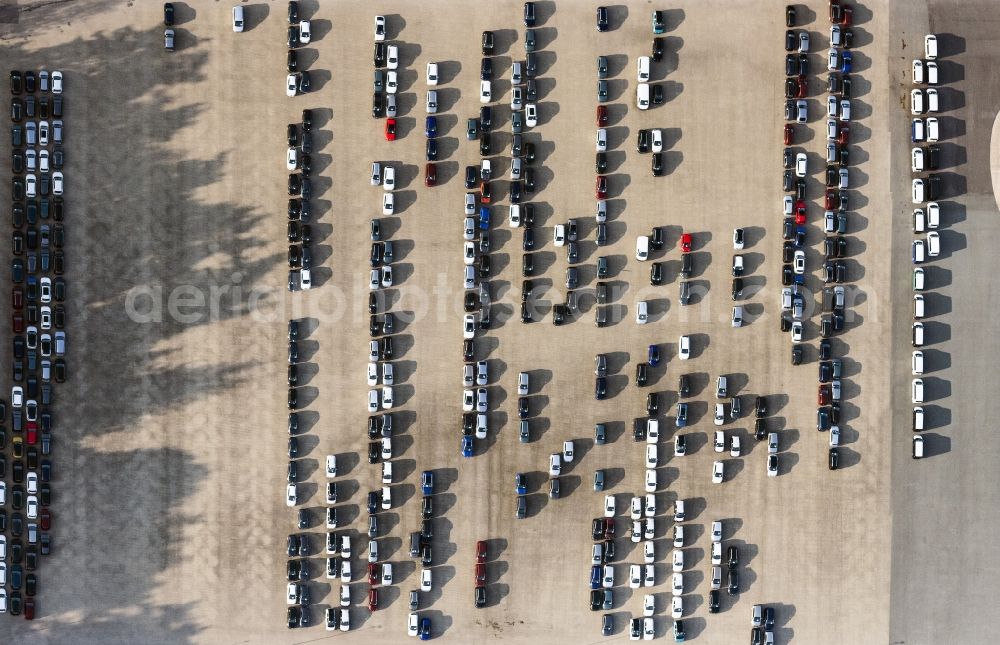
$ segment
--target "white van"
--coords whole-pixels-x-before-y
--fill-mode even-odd
[[[924,371],[924,355],[922,351],[918,350],[912,351],[911,370],[913,375],[922,375]]]
[[[912,380],[911,390],[912,396],[912,403],[924,403],[924,383],[922,379],[917,378]]]
[[[721,399],[726,398],[727,394],[727,388],[728,380],[726,376],[720,376],[717,378],[716,397]]]
[[[636,314],[636,320],[637,324],[646,324],[648,321],[648,301],[640,301],[637,303]]]
[[[923,179],[918,178],[912,180],[912,203],[917,204],[922,204],[925,200],[926,183]]]
[[[939,81],[938,68],[936,61],[927,61],[925,65],[926,70],[927,82],[928,85],[937,85]]]
[[[684,500],[679,499],[675,501],[674,522],[682,522],[686,519],[685,510],[685,504]]]
[[[920,431],[924,430],[924,408],[916,405],[913,409],[913,431]]]
[[[923,113],[925,109],[924,92],[920,89],[913,89],[910,94],[911,98],[911,115],[919,115]]]
[[[923,61],[919,59],[914,59],[912,62],[912,83],[915,85],[924,83],[925,78]]]
[[[924,296],[920,294],[913,295],[914,314],[914,318],[919,319],[925,317],[925,301]]]
[[[917,347],[922,347],[924,344],[924,325],[920,322],[914,322],[912,325],[912,332],[911,345]]]
[[[232,16],[233,32],[242,32],[244,29],[244,12],[242,6],[234,6],[232,10]]]
[[[637,87],[637,107],[641,110],[645,110],[649,108],[650,87],[648,83],[640,83]]]
[[[936,35],[930,34],[925,36],[924,44],[925,48],[925,57],[932,60],[936,59],[938,55],[938,44]]]
[[[921,291],[925,289],[925,272],[923,268],[917,267],[913,269],[912,286],[914,291]]]
[[[927,234],[927,252],[929,257],[937,257],[940,253],[940,233],[933,231]]]
[[[915,459],[919,459],[924,457],[924,440],[922,436],[914,436],[912,440],[913,446],[913,450],[912,457]]]
[[[913,209],[913,233],[926,233],[926,215],[924,209],[918,208]]]
[[[304,269],[306,268],[300,270],[300,288],[303,290],[310,290],[312,286],[311,275],[311,269]]]
[[[637,60],[637,78],[639,83],[648,83],[650,76],[650,57],[646,56],[640,56]]]
[[[911,125],[911,141],[914,143],[926,141],[926,125],[923,119],[917,118],[912,120]]]
[[[509,206],[509,226],[512,228],[516,228],[520,227],[521,223],[521,212],[519,204],[514,204]]]
[[[917,239],[912,242],[912,247],[911,258],[913,263],[915,264],[924,262],[925,258],[925,242],[921,239]]]
[[[932,229],[936,229],[939,227],[940,213],[940,205],[936,202],[930,202],[927,204],[926,219],[927,228]]]
[[[937,117],[929,117],[926,121],[926,140],[929,142],[937,142],[939,139],[939,123]]]
[[[635,256],[638,261],[644,261],[648,259],[649,245],[649,236],[637,236]]]
[[[939,112],[939,99],[938,90],[933,88],[926,89],[926,106],[927,112],[934,113]]]

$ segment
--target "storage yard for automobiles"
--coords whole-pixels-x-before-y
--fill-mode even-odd
[[[534,145],[534,189],[520,199],[534,205],[533,323],[521,322],[523,229],[510,227],[511,65],[525,59],[523,2],[299,2],[311,39],[297,48],[297,70],[309,72],[310,91],[288,97],[286,2],[243,3],[243,32],[233,32],[230,2],[174,2],[173,51],[165,49],[160,2],[22,3],[16,22],[0,22],[0,54],[8,69],[62,69],[73,140],[64,168],[74,211],[67,214],[67,334],[73,342],[71,374],[54,405],[53,551],[41,567],[35,620],[0,615],[0,640],[21,644],[296,643],[319,639],[408,643],[408,596],[429,568],[433,588],[419,592],[418,616],[429,618],[433,640],[583,643],[626,640],[647,594],[654,594],[655,639],[672,640],[673,526],[683,524],[683,627],[688,641],[711,644],[746,643],[754,604],[775,608],[774,643],[939,642],[948,632],[934,622],[929,597],[959,598],[973,574],[968,555],[1000,521],[991,509],[952,503],[957,495],[989,486],[988,380],[966,375],[958,357],[979,358],[995,323],[970,303],[997,227],[987,167],[990,119],[963,121],[984,95],[984,113],[994,109],[993,53],[972,46],[972,36],[997,27],[1000,11],[986,2],[853,2],[853,45],[845,329],[831,335],[832,356],[841,360],[839,468],[829,469],[830,434],[816,430],[822,289],[825,148],[828,0],[796,4],[796,30],[809,32],[808,116],[790,148],[806,154],[803,363],[791,364],[791,333],[781,331],[784,4],[762,2],[620,3],[609,8],[609,31],[595,30],[595,3],[535,2],[536,125],[525,124],[522,139]],[[910,65],[926,33],[942,39],[942,258],[929,272],[931,317],[926,380],[933,399],[927,459],[910,460]],[[466,138],[467,119],[480,116],[482,31],[493,31],[489,268],[474,265],[491,301],[489,329],[474,329],[474,361],[487,360],[488,429],[463,457],[463,212],[465,167],[481,165],[480,142]],[[383,486],[382,466],[368,461],[370,219],[393,244],[391,286],[379,288],[378,315],[393,311],[391,509],[378,511],[378,562],[392,564],[391,584],[379,584],[378,610],[368,611],[366,497]],[[311,109],[311,288],[289,292],[287,131]],[[656,393],[658,427],[653,587],[629,588],[630,564],[644,564],[644,545],[629,539],[631,496],[645,495],[647,442],[633,440],[633,419],[646,418],[649,393]],[[340,606],[341,582],[326,577],[325,485],[336,480],[337,534],[353,538],[350,631],[324,631],[325,609]],[[590,611],[591,526],[611,494],[616,498],[613,602],[610,610]],[[311,626],[286,628],[286,537],[309,533]],[[373,118],[373,25],[385,15],[385,43],[397,46],[395,140],[388,140],[385,117]],[[286,506],[288,320],[297,320],[297,506]],[[723,550],[739,549],[738,594],[723,579],[719,613],[710,613],[712,522],[720,520]],[[651,55],[653,9],[665,11],[664,54],[648,71],[664,102],[637,109],[637,58]],[[597,245],[594,149],[597,105],[606,105],[606,244]],[[569,248],[555,245],[553,228],[577,220],[577,312],[553,326],[554,309],[565,302]],[[433,471],[433,563],[409,556],[410,533],[421,529],[421,477]],[[959,580],[940,581],[936,515],[946,511],[951,534],[977,517],[949,564]],[[768,442],[754,439],[757,396],[766,397],[766,431],[779,433],[777,475],[768,476]],[[427,90],[436,90],[436,180],[425,183]],[[636,148],[639,130],[660,130],[662,177]],[[559,499],[550,498],[549,458],[573,440],[573,461],[561,465]],[[530,442],[520,442],[518,375],[527,371]],[[485,607],[473,606],[479,540],[486,540]],[[635,239],[660,226],[664,245],[637,261]],[[372,162],[395,169],[393,191],[370,183]],[[607,355],[606,399],[595,400],[596,354]],[[641,388],[634,377],[651,344],[661,353]],[[597,57],[608,57],[608,101],[598,103]],[[743,403],[740,417],[713,424],[715,404],[731,410],[733,395]],[[607,302],[597,305],[598,257],[607,259]],[[526,518],[517,519],[516,473],[526,474]],[[682,261],[692,263],[689,305],[679,303]],[[742,254],[743,295],[732,298],[733,254]],[[676,429],[676,403],[687,402],[687,427]],[[651,263],[662,262],[663,284],[650,284]],[[685,434],[687,455],[673,456],[676,434]],[[296,510],[312,514],[309,528],[296,529]],[[685,500],[686,518],[674,523],[674,501]],[[691,342],[690,359],[677,356],[681,335]],[[326,455],[336,455],[336,478],[325,475]],[[612,615],[613,636],[601,636],[603,614]],[[607,444],[594,443],[597,423],[606,424]],[[686,373],[692,391],[679,398],[678,378]],[[725,451],[713,451],[714,431],[724,431]],[[714,392],[720,375],[729,377],[724,400]],[[724,482],[711,482],[715,461],[723,462]],[[436,87],[424,78],[429,62],[437,63]],[[603,470],[604,492],[592,489],[596,469]],[[647,320],[637,325],[638,302],[646,302]],[[991,621],[982,607],[967,621]],[[599,305],[609,322],[594,325]]]

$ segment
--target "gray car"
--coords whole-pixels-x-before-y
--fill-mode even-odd
[[[606,79],[608,75],[608,60],[606,56],[599,56],[597,59],[597,75],[598,79]]]
[[[609,88],[607,80],[600,80],[598,83],[597,98],[600,103],[605,103],[609,101]]]

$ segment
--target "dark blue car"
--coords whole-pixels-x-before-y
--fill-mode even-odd
[[[431,621],[428,617],[423,617],[420,622],[419,635],[420,640],[429,640],[431,636]]]
[[[841,73],[850,73],[852,68],[852,53],[847,50],[841,52],[840,57],[840,69]]]
[[[490,213],[489,208],[485,206],[481,206],[479,213],[479,228],[486,231],[489,227],[490,221]]]
[[[433,473],[430,471],[423,471],[421,477],[421,481],[422,491],[423,495],[433,495],[433,486],[434,482]]]
[[[427,116],[425,122],[425,133],[426,137],[431,138],[436,137],[437,131],[437,121],[435,116]]]
[[[593,565],[591,571],[590,581],[590,585],[592,590],[600,589],[601,584],[601,580],[602,574],[600,565]]]
[[[657,345],[648,345],[648,363],[654,367],[658,365],[660,358],[660,353]]]
[[[516,491],[517,495],[525,495],[527,491],[527,483],[526,476],[522,473],[517,473],[515,476],[515,483]]]
[[[462,441],[462,453],[463,457],[471,457],[473,453],[473,438],[469,436],[463,436]]]

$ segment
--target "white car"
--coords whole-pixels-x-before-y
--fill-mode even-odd
[[[382,183],[384,191],[390,191],[394,190],[395,184],[395,170],[393,166],[386,165],[383,171],[383,179]]]
[[[643,640],[653,640],[655,633],[655,625],[653,617],[647,617],[643,619]]]
[[[527,395],[529,392],[529,374],[526,372],[520,372],[518,378],[518,395]]]
[[[561,455],[558,453],[551,453],[550,458],[549,473],[551,477],[556,477],[560,475],[561,471]]]
[[[914,59],[912,62],[912,84],[924,84],[924,65],[922,60],[918,59]]]
[[[299,586],[298,582],[289,582],[287,585],[287,595],[286,599],[288,605],[294,605],[298,603],[300,595]]]
[[[388,386],[384,386],[381,391],[381,405],[383,409],[388,410],[392,408],[394,403],[393,394],[393,388]]]
[[[438,109],[437,92],[433,90],[427,91],[426,100],[426,112],[429,114],[436,114]]]
[[[408,614],[407,629],[408,636],[414,637],[417,636],[418,630],[418,617],[416,613],[412,612]]]
[[[800,178],[805,177],[808,172],[808,168],[807,155],[804,153],[799,153],[796,155],[795,172],[796,176]]]
[[[829,436],[829,446],[834,447],[839,446],[840,442],[840,430],[839,426],[831,426]]]
[[[643,543],[643,555],[645,563],[650,563],[654,562],[655,558],[655,544],[653,540],[648,540]]]
[[[431,570],[426,568],[421,570],[420,583],[420,587],[421,591],[428,592],[432,590],[432,574]]]
[[[537,119],[538,113],[537,104],[533,103],[527,103],[525,109],[525,123],[527,127],[535,127],[537,124]]]
[[[386,20],[385,16],[380,15],[375,17],[374,32],[374,39],[378,42],[384,41],[386,37]]]
[[[61,94],[63,90],[63,76],[62,72],[57,70],[51,73],[51,89],[52,93],[57,94]]]
[[[675,619],[680,619],[683,615],[683,600],[681,596],[672,596],[671,613],[671,617]]]
[[[641,582],[641,566],[637,564],[633,564],[629,566],[629,588],[634,589],[639,589]]]
[[[475,397],[473,389],[465,389],[463,392],[463,411],[468,412],[473,410],[474,408]]]
[[[337,476],[336,456],[332,454],[326,456],[326,475],[328,478]]]
[[[369,363],[367,370],[367,383],[369,386],[373,386],[377,385],[378,379],[378,368],[376,363]]]
[[[396,71],[388,71],[386,75],[386,93],[392,95],[397,93],[398,87],[398,76]]]
[[[380,269],[381,286],[385,288],[391,287],[393,283],[392,276],[392,265],[384,266]]]
[[[648,321],[648,301],[638,301],[636,308],[636,324],[646,324]]]
[[[634,520],[632,523],[631,538],[630,538],[633,543],[639,543],[642,538],[642,524],[641,520]]]
[[[12,386],[11,391],[11,404],[13,408],[18,409],[23,407],[24,403],[23,387],[19,386]]]
[[[465,314],[463,321],[463,339],[471,339],[475,337],[476,322],[474,314]]]
[[[293,170],[297,169],[298,165],[298,149],[290,146],[287,150],[286,162],[286,166],[287,170]]]
[[[553,242],[556,247],[561,247],[565,245],[566,236],[565,225],[561,224],[554,225],[553,238]]]
[[[382,570],[381,581],[382,585],[391,585],[393,582],[392,563],[383,563],[381,568]]]
[[[384,385],[388,385],[390,386],[394,384],[394,368],[392,362],[384,362],[382,365],[382,380]]]
[[[439,81],[438,64],[436,62],[428,62],[426,68],[426,82],[428,86],[437,86]]]
[[[649,249],[649,236],[638,236],[636,242],[636,247],[635,256],[638,261],[644,261],[648,259]]]
[[[292,507],[297,504],[297,485],[294,483],[288,483],[286,487],[286,502],[287,506]]]
[[[716,520],[712,522],[711,529],[711,536],[712,542],[721,542],[723,534],[723,528],[721,520]]]
[[[644,564],[644,587],[650,587],[654,586],[655,582],[655,566],[652,564]]]
[[[643,498],[639,496],[634,496],[631,498],[630,511],[630,519],[637,520],[642,517],[643,509]]]
[[[643,604],[643,616],[652,616],[655,612],[655,596],[651,594],[646,594],[648,595],[644,595]]]
[[[475,263],[477,244],[473,241],[465,241],[463,247],[463,263],[468,266]]]
[[[25,176],[25,194],[28,198],[37,196],[37,178],[35,174],[30,173]]]
[[[686,335],[679,337],[679,356],[681,360],[688,360],[690,357],[690,337]]]
[[[851,117],[851,105],[849,99],[842,99],[840,102],[840,120],[845,122],[850,121]]]
[[[724,403],[717,403],[715,406],[714,425],[720,426],[724,424],[726,415],[725,414]]]
[[[651,151],[654,153],[662,152],[663,148],[663,137],[661,129],[651,129]]]
[[[383,437],[381,440],[381,456],[383,460],[388,460],[392,458],[392,442],[391,437]]]
[[[605,152],[607,149],[607,130],[604,128],[598,128],[596,136],[596,152]]]
[[[717,541],[713,541],[711,549],[711,564],[716,566],[721,565],[722,561],[722,546],[721,542]]]
[[[739,305],[732,307],[731,326],[735,328],[742,327],[743,321],[743,307]]]
[[[654,494],[648,493],[645,495],[644,514],[647,518],[651,518],[655,516],[656,512],[656,498]]]
[[[724,463],[721,461],[715,461],[713,465],[712,478],[712,483],[722,483],[724,479]]]
[[[837,71],[839,67],[839,57],[837,49],[831,47],[828,51],[828,55],[827,66],[828,71]]]
[[[672,553],[672,572],[682,572],[684,568],[684,551],[681,549],[674,549]]]
[[[801,321],[796,321],[791,324],[790,335],[791,333],[791,339],[793,343],[799,343],[802,341],[803,329],[803,325]]]
[[[831,118],[836,118],[838,110],[838,98],[833,95],[829,95],[827,101],[827,116]]]
[[[731,436],[731,441],[730,456],[735,458],[740,456],[741,448],[741,444],[739,436]]]
[[[48,145],[49,141],[50,131],[49,123],[43,120],[38,122],[38,143],[41,145]]]
[[[311,25],[309,20],[299,21],[299,40],[301,44],[309,44],[311,40]]]
[[[656,468],[658,464],[658,452],[656,444],[647,444],[646,449],[646,468],[651,469]]]
[[[604,516],[609,518],[615,516],[616,512],[616,498],[612,495],[606,495],[604,502]]]
[[[398,46],[394,45],[389,45],[387,48],[387,68],[390,70],[395,70],[398,68],[399,62]]]
[[[806,262],[804,250],[799,249],[794,252],[793,261],[793,269],[795,274],[802,275],[805,271],[805,264]]]
[[[286,96],[292,97],[296,96],[297,92],[296,85],[296,74],[288,74],[286,78]]]
[[[483,80],[480,84],[480,102],[485,104],[491,102],[491,81],[487,80]]]
[[[381,508],[384,510],[390,510],[392,506],[392,501],[391,488],[387,486],[383,486],[381,496]]]
[[[647,469],[645,479],[645,486],[644,490],[647,492],[655,492],[657,487],[657,471],[653,469]]]
[[[682,595],[684,591],[684,582],[683,573],[678,572],[672,574],[672,595],[677,596]]]
[[[650,444],[654,444],[658,443],[659,436],[658,423],[658,419],[654,418],[647,419],[646,428],[646,442]]]
[[[725,436],[723,431],[716,431],[714,437],[714,452],[720,453],[724,452],[725,448]]]
[[[610,565],[604,565],[603,569],[602,582],[602,588],[609,589],[614,586],[614,567]]]
[[[684,526],[679,524],[675,524],[674,529],[673,546],[676,548],[680,548],[684,546]]]
[[[572,462],[574,457],[574,445],[572,440],[564,441],[562,459],[567,463]]]

